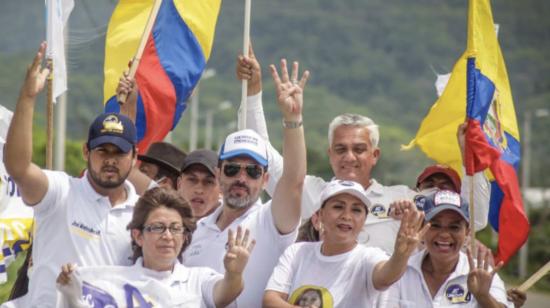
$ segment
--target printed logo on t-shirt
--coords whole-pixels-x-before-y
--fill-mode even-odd
[[[85,224],[81,222],[79,222],[75,220],[76,221],[73,221],[70,228],[71,232],[89,240],[94,239],[99,239],[101,232],[99,229],[96,229]]]
[[[383,205],[379,204],[375,204],[371,209],[371,213],[375,216],[380,218],[384,218],[387,217],[386,209]]]
[[[471,294],[464,289],[461,285],[457,284],[451,284],[446,288],[445,293],[446,298],[453,304],[458,303],[464,303],[469,302],[471,298]]]
[[[289,303],[302,307],[328,308],[332,308],[334,307],[332,295],[330,294],[329,290],[323,287],[311,285],[304,285],[292,292]]]
[[[414,202],[418,210],[423,211],[424,211],[424,209],[426,201],[426,197],[423,195],[416,195],[414,198]]]
[[[199,255],[201,252],[201,245],[199,244],[195,244],[188,248],[188,257],[191,257]]]

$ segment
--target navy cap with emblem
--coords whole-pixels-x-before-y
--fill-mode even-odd
[[[127,117],[123,115],[115,113],[105,113],[100,115],[94,120],[89,129],[88,140],[87,142],[89,150],[93,149],[104,144],[112,144],[116,146],[125,153],[129,152],[136,145],[137,141],[136,129],[134,123]]]
[[[439,190],[434,193],[427,195],[418,195],[413,199],[418,209],[424,211],[425,215],[425,221],[430,221],[438,214],[446,210],[451,210],[456,212],[464,218],[469,224],[469,212],[468,203],[456,192],[448,190]]]

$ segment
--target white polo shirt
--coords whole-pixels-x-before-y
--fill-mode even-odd
[[[130,232],[125,228],[131,219],[134,207],[138,197],[132,184],[126,180],[124,184],[128,197],[125,202],[112,207],[108,197],[100,195],[94,190],[89,182],[86,174],[81,178],[72,177],[63,172],[50,171],[44,170],[48,180],[48,191],[42,200],[34,206],[35,214],[35,234],[33,244],[33,272],[30,278],[29,289],[29,299],[32,307],[54,307],[56,300],[55,282],[62,265],[68,263],[76,263],[81,266],[116,265],[130,265],[132,253]]]
[[[311,305],[314,298],[321,307],[374,307],[375,301],[380,293],[373,287],[373,270],[377,264],[390,258],[381,249],[359,245],[350,251],[339,255],[327,256],[321,254],[321,248],[322,242],[301,242],[289,246],[280,258],[267,285],[266,290],[272,290],[288,294],[288,303],[295,305]],[[309,301],[305,300],[304,296],[308,296]]]
[[[234,232],[239,226],[250,230],[250,238],[256,240],[256,245],[250,256],[243,274],[244,282],[244,290],[236,301],[238,307],[261,307],[263,294],[267,282],[281,254],[297,239],[297,228],[289,234],[281,235],[276,228],[271,210],[271,200],[263,205],[259,199],[255,204],[250,207],[246,212],[236,219],[225,230],[220,230],[215,223],[223,210],[223,206],[218,207],[213,213],[199,220],[190,245],[184,252],[183,264],[190,267],[195,266],[202,266],[209,267],[220,273],[225,273],[223,262],[227,247],[228,229],[231,228]]]
[[[392,285],[388,291],[385,301],[380,302],[382,306],[394,306],[398,303],[403,307],[478,307],[478,304],[474,296],[468,292],[467,283],[467,277],[470,270],[466,254],[460,252],[459,259],[454,272],[448,278],[442,285],[433,298],[423,277],[421,268],[422,262],[427,253],[425,249],[413,255],[409,260],[406,271],[399,281]],[[508,301],[506,297],[506,290],[503,282],[499,276],[495,273],[489,292],[497,301],[509,307],[513,307],[513,304]]]

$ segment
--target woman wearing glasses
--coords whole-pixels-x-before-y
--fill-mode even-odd
[[[190,242],[195,226],[190,208],[186,202],[174,192],[159,188],[153,188],[145,193],[136,204],[132,219],[127,228],[131,230],[134,266],[111,266],[75,269],[73,265],[68,264],[63,267],[57,281],[61,292],[65,298],[65,304],[71,306],[85,306],[102,307],[108,305],[127,306],[152,307],[150,305],[164,307],[224,307],[232,303],[243,289],[242,273],[247,263],[249,255],[255,244],[254,240],[249,240],[249,233],[238,228],[235,236],[230,229],[227,251],[224,258],[225,274],[221,275],[213,270],[202,267],[186,267],[181,264],[181,255]]]

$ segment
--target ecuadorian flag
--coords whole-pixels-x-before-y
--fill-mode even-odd
[[[466,137],[465,165],[467,174],[471,175],[488,168],[491,182],[491,192],[489,220],[493,228],[499,233],[498,248],[495,257],[497,261],[507,262],[527,240],[529,224],[524,211],[518,183],[517,171],[520,160],[519,132],[507,73],[503,57],[498,43],[489,0],[469,0],[468,32],[468,45],[466,51],[454,66],[449,82],[441,96],[424,119],[416,136],[409,146],[418,145],[425,154],[440,163],[452,165],[456,171],[461,169],[462,161],[456,137],[457,128],[465,119],[469,122]]]
[[[186,101],[199,80],[211,52],[217,19],[222,0],[163,0],[154,26],[149,37],[136,74],[136,79],[139,89],[137,108],[136,123],[140,152],[144,152],[150,143],[162,140],[177,124],[186,106]],[[116,89],[120,78],[138,49],[138,45],[154,1],[150,0],[120,0],[112,15],[107,32],[104,71],[105,75],[104,90],[105,112],[119,112],[119,107],[116,98]]]

